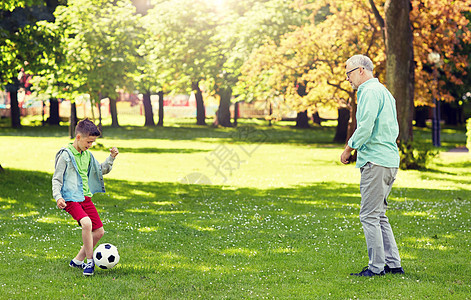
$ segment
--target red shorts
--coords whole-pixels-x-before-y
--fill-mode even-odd
[[[85,217],[90,217],[92,224],[92,231],[99,228],[103,227],[103,225],[95,206],[91,200],[91,197],[85,196],[85,200],[82,202],[74,202],[70,201],[66,202],[66,206],[65,211],[69,213],[78,223],[81,227],[80,220]]]

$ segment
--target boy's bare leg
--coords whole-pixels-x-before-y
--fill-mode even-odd
[[[93,248],[104,235],[104,231],[103,226],[93,231],[92,230],[92,225],[91,221],[89,217],[86,217],[82,219],[81,218],[80,222],[82,226],[82,235],[83,245],[78,253],[75,258],[75,259],[82,262],[85,258],[89,258],[89,259],[93,258]]]

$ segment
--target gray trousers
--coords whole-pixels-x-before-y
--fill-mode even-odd
[[[398,171],[398,168],[388,168],[377,165],[368,162],[365,166],[360,169],[361,173],[360,189],[361,195],[360,222],[362,223],[367,245],[369,260],[369,268],[372,272],[379,273],[384,269],[385,263],[391,268],[397,268],[401,266],[401,262],[397,246],[392,229],[386,216],[387,202],[387,198],[390,192]]]

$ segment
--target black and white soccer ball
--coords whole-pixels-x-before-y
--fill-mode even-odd
[[[114,267],[119,261],[120,257],[117,249],[114,245],[107,243],[103,244],[100,244],[95,250],[93,256],[94,261],[95,265],[103,269],[110,269]]]

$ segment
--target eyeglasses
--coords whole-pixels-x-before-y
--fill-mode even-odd
[[[350,73],[351,73],[356,70],[360,68],[360,67],[361,66],[357,67],[347,72],[346,71],[347,81],[349,78]]]

